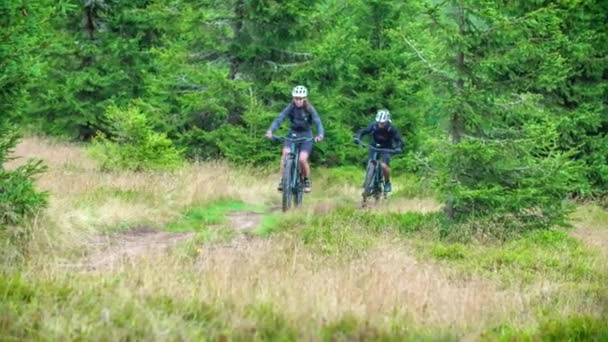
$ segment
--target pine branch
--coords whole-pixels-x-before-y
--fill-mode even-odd
[[[271,50],[279,53],[284,56],[292,57],[296,59],[310,59],[314,57],[312,53],[300,52],[296,52],[285,50],[284,50],[273,48]]]
[[[232,24],[235,19],[234,17],[218,17],[216,18],[204,20],[201,22],[204,24],[210,24],[218,26],[223,26],[232,25]]]
[[[284,68],[291,68],[295,67],[300,66],[308,62],[308,61],[301,62],[297,63],[279,63],[269,60],[265,60],[265,64],[266,63],[273,67],[273,69]]]
[[[194,52],[189,54],[189,56],[190,60],[194,61],[209,60],[217,60],[217,59],[226,57],[226,54],[222,52],[218,51],[205,51],[203,52]]]
[[[208,87],[203,85],[193,83],[188,80],[185,75],[182,75],[178,77],[178,82],[177,87],[181,89],[177,91],[178,93],[193,92],[198,92],[205,91],[209,88]]]
[[[529,98],[527,96],[519,94],[511,94],[514,96],[518,98],[518,100],[506,103],[493,103],[496,105],[505,108],[509,108],[518,105],[528,102]]]
[[[424,56],[420,50],[415,47],[413,43],[409,41],[403,33],[402,37],[407,44],[415,51],[419,59],[427,65],[429,69],[431,69],[433,72],[438,74],[446,78],[447,80],[454,81],[454,79],[446,72],[442,70],[440,70],[433,66]]]
[[[421,153],[419,152],[415,154],[414,155],[414,159],[421,165],[425,167],[429,171],[434,174],[438,174],[439,172],[439,171],[431,167],[427,160],[426,159],[421,157]]]

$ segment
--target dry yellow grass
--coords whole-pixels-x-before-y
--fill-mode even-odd
[[[314,316],[315,326],[325,321],[335,321],[347,314],[352,315],[364,321],[370,320],[377,324],[397,313],[405,317],[411,317],[415,323],[432,326],[451,326],[466,330],[503,319],[524,305],[527,300],[526,296],[513,291],[498,290],[492,283],[478,279],[450,279],[450,274],[431,264],[417,261],[405,247],[387,243],[379,246],[362,257],[344,264],[321,264],[302,246],[274,240],[266,240],[246,245],[238,250],[226,249],[202,250],[198,266],[202,277],[199,298],[206,298],[212,302],[225,298],[244,305],[257,302],[276,303],[291,319],[293,323],[308,321]]]
[[[221,307],[235,305],[229,309],[232,326],[246,327],[254,323],[242,320],[248,304],[271,303],[290,323],[311,339],[317,337],[316,330],[325,323],[350,315],[379,327],[391,325],[391,319],[399,317],[424,327],[444,327],[463,336],[474,336],[501,322],[524,323],[534,316],[533,301],[556,289],[550,284],[534,284],[524,289],[499,287],[495,282],[477,277],[464,276],[432,262],[416,259],[407,244],[383,240],[364,255],[353,260],[339,261],[316,254],[299,241],[283,237],[270,237],[230,244],[201,245],[194,262],[186,262],[176,253],[155,253],[128,260],[117,260],[111,269],[101,269],[97,275],[102,278],[109,274],[127,272],[128,276],[121,289],[129,297],[144,301],[151,296],[163,295],[187,301],[203,302]],[[233,198],[256,204],[271,204],[279,201],[275,188],[275,173],[260,172],[256,175],[233,168],[222,162],[196,164],[172,173],[100,173],[79,146],[50,142],[40,138],[27,138],[18,146],[17,155],[44,159],[51,169],[39,178],[39,186],[50,192],[50,206],[45,215],[37,220],[34,239],[35,250],[28,274],[41,279],[69,279],[74,269],[64,267],[74,258],[65,252],[71,249],[87,254],[87,246],[102,229],[126,223],[147,222],[159,227],[180,216],[184,208],[220,198]],[[345,186],[339,189],[318,187],[308,206],[309,213],[320,214],[334,210],[337,201],[322,196],[325,190],[337,191],[355,205],[359,199],[359,188]],[[373,210],[402,212],[407,211],[431,212],[440,209],[435,201],[424,199],[394,199]],[[139,194],[134,198],[116,196],[86,197],[108,189]],[[563,310],[580,312],[580,306],[574,305]]]
[[[185,208],[217,199],[228,198],[239,199],[249,203],[262,204],[269,201],[275,193],[270,187],[270,174],[261,174],[254,176],[232,167],[225,163],[217,162],[194,164],[174,172],[103,172],[98,170],[95,163],[87,156],[83,147],[78,145],[51,141],[44,138],[32,137],[21,140],[15,151],[15,156],[20,157],[6,165],[10,169],[30,158],[42,159],[50,169],[37,178],[37,187],[49,192],[49,206],[44,215],[35,222],[37,228],[33,231],[44,236],[34,237],[39,241],[47,240],[52,246],[47,252],[82,247],[101,230],[122,225],[145,224],[159,227],[179,217]],[[136,193],[135,198],[112,195],[116,193]],[[46,252],[42,259],[48,260],[49,256]],[[46,239],[50,234],[52,238]]]
[[[497,290],[494,285],[480,280],[465,282],[453,281],[434,266],[421,264],[405,249],[394,246],[383,246],[351,264],[317,268],[314,255],[297,245],[287,241],[268,239],[245,244],[236,249],[231,247],[203,248],[196,269],[184,269],[168,258],[131,270],[134,279],[139,278],[144,287],[176,293],[175,274],[185,271],[201,273],[201,282],[183,290],[196,292],[196,298],[215,302],[227,299],[242,305],[263,301],[274,302],[296,322],[306,317],[316,317],[315,321],[334,320],[347,312],[362,318],[401,312],[417,319],[420,323],[471,326],[505,315],[526,300],[516,293]],[[63,245],[84,245],[103,227],[138,221],[155,222],[159,226],[177,217],[185,207],[223,197],[237,198],[250,203],[264,203],[278,197],[272,186],[277,175],[267,173],[259,179],[219,162],[199,164],[171,173],[108,173],[99,171],[79,146],[50,142],[39,138],[27,138],[19,145],[15,154],[29,158],[42,158],[51,169],[39,178],[39,186],[51,193],[47,218],[59,233]],[[112,189],[149,194],[149,200],[139,202],[113,197],[81,205],[79,198],[100,189]],[[411,200],[403,199],[379,206],[377,210],[398,211],[429,211],[438,206],[430,200]],[[336,203],[330,199],[320,199],[310,206],[314,212],[331,210]],[[355,186],[339,190],[341,194],[352,194],[358,199],[358,190]]]
[[[362,199],[361,195],[362,189],[356,184],[331,184],[331,180],[322,179],[320,184],[313,184],[313,191],[310,196],[305,198],[309,205],[315,207],[315,211],[319,213],[326,213],[345,203],[349,203],[356,207],[360,207]],[[412,198],[396,197],[389,193],[388,200],[382,199],[377,203],[372,199],[369,200],[368,209],[378,212],[394,212],[398,213],[407,212],[413,212],[428,213],[442,210],[442,204],[431,198]]]
[[[335,263],[312,253],[300,244],[285,240],[271,239],[258,239],[237,245],[217,245],[200,248],[196,263],[184,263],[175,254],[151,254],[99,271],[102,278],[107,272],[130,275],[118,291],[128,293],[144,307],[146,298],[157,296],[166,296],[185,302],[199,302],[218,307],[231,307],[227,317],[231,326],[246,329],[255,323],[244,320],[248,307],[263,303],[270,303],[292,327],[296,327],[306,339],[316,339],[319,327],[328,322],[334,322],[346,316],[353,317],[374,327],[387,328],[395,318],[402,319],[403,323],[429,328],[446,327],[457,333],[476,336],[490,326],[506,321],[524,320],[528,316],[512,317],[529,310],[534,293],[523,293],[513,289],[500,289],[492,282],[478,278],[463,278],[434,264],[417,261],[405,247],[386,242],[360,258],[346,263]],[[45,272],[52,279],[63,278],[58,269]]]
[[[572,216],[573,225],[576,227],[572,234],[587,244],[601,253],[606,257],[606,266],[608,269],[608,213],[595,205],[586,205],[578,208],[578,209]]]

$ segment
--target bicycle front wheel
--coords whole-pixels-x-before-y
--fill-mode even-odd
[[[364,183],[363,189],[363,194],[364,199],[374,194],[374,178],[376,165],[371,161],[369,161],[367,166],[365,178]]]
[[[380,165],[376,169],[376,173],[374,179],[374,188],[373,195],[375,199],[376,203],[378,203],[381,198],[382,194],[384,193],[383,188],[384,188],[384,184],[382,176],[382,170]]]
[[[299,180],[296,185],[294,189],[295,202],[295,206],[297,207],[301,207],[302,206],[303,198],[303,185],[301,180]],[[295,176],[299,179],[300,175],[299,174]]]
[[[283,212],[284,212],[290,209],[292,200],[293,192],[292,184],[291,180],[293,171],[293,165],[294,161],[291,159],[286,159],[284,167],[282,183],[283,187],[282,196],[282,208]]]

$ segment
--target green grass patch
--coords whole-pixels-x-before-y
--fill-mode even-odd
[[[124,293],[124,275],[111,278],[81,277],[65,279],[68,283],[61,280],[56,282],[25,281],[17,276],[0,277],[0,340],[157,340],[161,339],[174,340],[183,339],[185,335],[194,340],[203,340],[211,335],[220,337],[228,328],[222,319],[218,318],[220,312],[211,306],[194,300],[180,300],[162,295],[148,297]]]
[[[340,340],[367,340],[402,341],[404,336],[417,340],[455,340],[447,335],[429,330],[428,334],[412,323],[401,320],[397,317],[388,317],[389,323],[374,323],[347,315],[332,322],[317,324],[314,320],[293,322],[275,303],[259,301],[240,308],[227,300],[210,303],[199,300],[194,296],[173,296],[168,293],[147,293],[129,289],[128,274],[118,274],[111,277],[80,276],[58,279],[53,282],[25,280],[17,276],[0,277],[0,340],[185,340],[234,340],[293,341],[306,339],[333,341]],[[184,281],[195,281],[196,274],[184,274]]]
[[[537,336],[542,340],[549,340],[556,341],[560,340],[577,341],[608,341],[608,321],[588,316],[573,316],[575,317],[562,318],[547,320],[542,323],[539,329]]]
[[[267,214],[263,215],[259,224],[257,228],[253,233],[261,236],[268,236],[273,233],[280,229],[281,218],[274,214]]]
[[[480,340],[495,341],[599,341],[608,341],[608,324],[606,324],[606,320],[586,315],[575,315],[577,316],[544,319],[535,327],[523,327],[519,328],[506,324],[501,325],[486,332],[480,336]]]
[[[409,213],[384,213],[355,209],[351,205],[347,206],[337,207],[334,211],[324,214],[296,211],[270,218],[267,228],[258,230],[260,234],[265,235],[282,233],[297,237],[310,247],[324,254],[348,256],[356,255],[372,246],[378,239],[387,236],[406,238],[419,231],[436,229],[438,222],[436,214]]]
[[[257,303],[248,306],[245,311],[246,318],[255,322],[255,326],[251,329],[238,329],[235,333],[234,339],[240,339],[247,340],[253,337],[254,340],[273,341],[296,341],[298,336],[297,330],[292,326],[287,321],[280,311],[278,311],[272,303]]]
[[[320,169],[318,177],[329,184],[352,185],[362,184],[365,173],[365,167],[357,167],[352,165],[350,166],[344,166],[326,169]]]
[[[346,314],[337,320],[324,325],[321,331],[321,337],[323,341],[429,341],[458,341],[457,337],[451,333],[443,331],[443,329],[436,327],[433,329],[426,329],[407,320],[396,317],[390,317],[388,324],[382,324],[382,326],[377,326],[372,324],[367,320],[359,319],[350,314]]]
[[[185,212],[182,218],[166,226],[166,230],[177,232],[202,231],[210,226],[223,224],[226,220],[226,215],[228,212],[241,211],[246,211],[262,213],[265,211],[265,207],[245,203],[240,201],[230,200],[221,200],[204,206],[192,207]]]
[[[304,243],[325,254],[344,256],[357,255],[362,251],[368,249],[373,243],[374,236],[369,234],[365,234],[360,227],[346,223],[341,224],[337,222],[332,222],[332,225],[326,224],[322,221],[318,224],[304,228],[301,232],[301,237]]]
[[[432,247],[431,251],[431,255],[435,258],[445,260],[455,260],[464,259],[466,255],[466,247],[461,244],[457,244],[445,245],[440,243]]]
[[[422,179],[416,175],[411,173],[394,173],[391,177],[391,182],[393,185],[394,190],[391,196],[395,197],[414,198],[418,198],[433,197],[434,195],[432,187],[427,180]]]
[[[314,214],[303,212],[296,212],[283,215],[272,232],[280,232],[284,230],[295,229],[299,231],[306,230],[306,228],[322,227],[338,231],[341,229],[349,229],[355,227],[363,234],[399,234],[405,236],[410,236],[414,233],[425,230],[436,230],[440,222],[440,218],[438,214],[432,213],[418,213],[414,212],[398,213],[385,213],[355,209],[350,205],[338,207],[334,211],[324,214]]]
[[[261,213],[265,212],[265,207],[253,205],[239,201],[227,200],[223,200],[211,203],[205,206],[195,207],[188,209],[180,219],[167,225],[164,229],[174,232],[196,232],[195,237],[177,245],[174,252],[181,257],[189,259],[194,258],[199,254],[199,250],[203,244],[211,242],[225,241],[229,241],[237,234],[233,228],[226,225],[227,220],[226,215],[230,212],[252,212]],[[271,215],[263,215],[259,229],[264,231],[272,228],[275,222]]]
[[[365,165],[363,162],[360,167],[354,166],[344,166],[327,169],[320,169],[314,178],[323,184],[334,185],[350,185],[359,187],[363,185],[365,174]],[[430,185],[417,175],[410,173],[399,173],[393,172],[391,178],[394,190],[391,196],[396,197],[414,198],[419,197],[429,197],[433,195]]]
[[[442,260],[463,270],[470,273],[481,273],[497,275],[504,280],[514,280],[531,281],[538,277],[543,277],[571,281],[580,281],[584,280],[595,281],[608,278],[597,267],[597,254],[587,249],[580,242],[563,231],[552,230],[530,232],[515,240],[498,245],[462,244],[458,243],[450,244],[419,241],[419,249],[423,254],[435,259]]]
[[[177,316],[180,320],[196,322],[202,326],[209,326],[214,324],[214,321],[222,319],[221,312],[215,307],[204,302],[193,300],[184,301],[162,294],[157,296],[147,296],[145,299],[145,303],[152,308],[169,316]],[[216,326],[216,328],[220,328],[220,326]]]

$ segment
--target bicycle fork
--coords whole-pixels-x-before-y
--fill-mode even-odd
[[[301,167],[299,159],[300,158],[296,158],[296,154],[292,152],[290,152],[287,157],[288,158],[292,160],[292,169],[290,173],[292,175],[292,179],[290,181],[290,189],[295,193],[297,193],[300,189],[302,183],[301,174]]]

